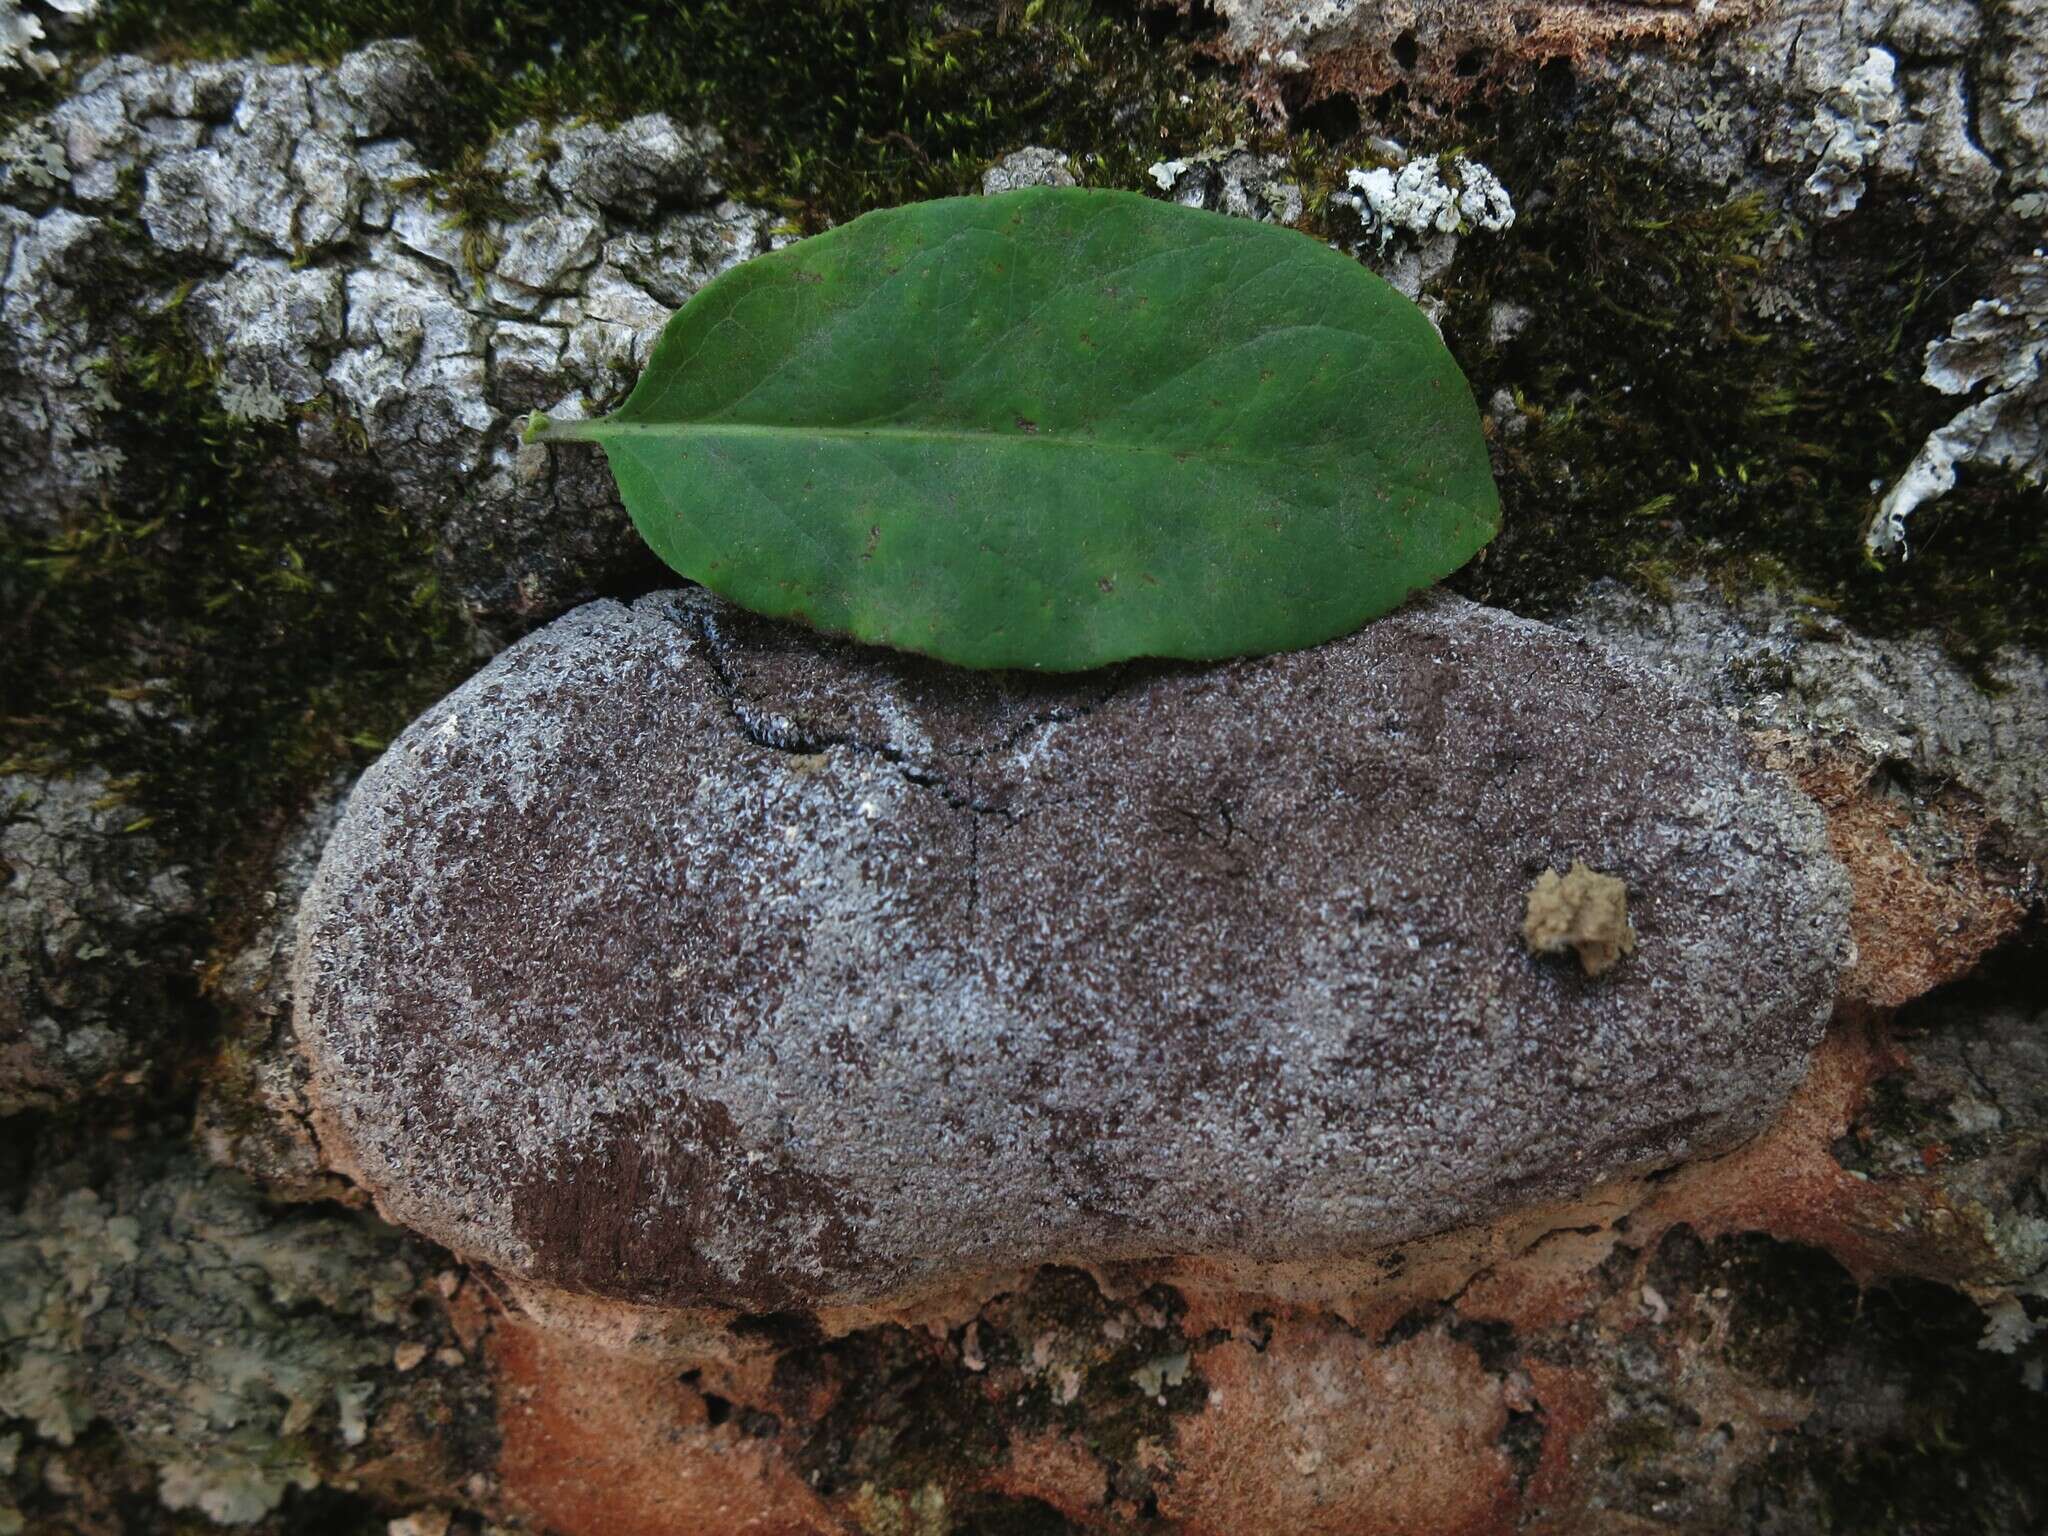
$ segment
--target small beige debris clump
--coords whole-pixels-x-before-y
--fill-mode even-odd
[[[1526,945],[1533,954],[1559,954],[1569,947],[1576,951],[1586,976],[1599,976],[1635,950],[1635,936],[1627,915],[1627,889],[1623,879],[1595,871],[1578,859],[1564,876],[1546,868],[1528,892],[1523,932]]]

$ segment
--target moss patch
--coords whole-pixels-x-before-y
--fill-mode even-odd
[[[1047,1268],[1000,1312],[1001,1358],[1017,1360],[1027,1383],[1013,1405],[1020,1423],[1053,1425],[1085,1446],[1113,1468],[1138,1476],[1142,1442],[1171,1443],[1174,1417],[1201,1409],[1208,1386],[1192,1363],[1193,1351],[1203,1340],[1189,1338],[1180,1326],[1186,1303],[1171,1287],[1153,1286],[1128,1305],[1107,1299],[1087,1273]]]
[[[929,1336],[886,1326],[861,1332],[829,1344],[783,1356],[777,1367],[778,1386],[791,1394],[793,1414],[799,1394],[821,1378],[838,1386],[838,1396],[797,1453],[797,1465],[808,1483],[822,1494],[859,1500],[873,1507],[872,1527],[901,1504],[938,1501],[942,1508],[961,1479],[999,1462],[1006,1442],[998,1411]]]
[[[1907,1278],[1864,1289],[1825,1251],[1752,1233],[1706,1241],[1682,1225],[1665,1234],[1640,1275],[1668,1312],[1642,1327],[1636,1278],[1626,1270],[1609,1276],[1626,1310],[1619,1335],[1593,1336],[1614,1398],[1596,1449],[1608,1506],[1699,1531],[1814,1530],[1865,1536],[2034,1530],[2048,1517],[2048,1465],[2037,1452],[2048,1433],[2048,1398],[2036,1388],[2048,1343],[2037,1338],[2012,1356],[1980,1348],[1986,1317],[1963,1293]],[[1712,1406],[1747,1398],[1742,1389],[1698,1392],[1697,1383],[1724,1378],[1725,1367],[1764,1391],[1734,1423],[1715,1423]],[[1716,1486],[1715,1469],[1733,1470],[1732,1486]]]
[[[0,673],[0,767],[49,774],[93,763],[108,771],[137,831],[148,829],[175,859],[220,878],[272,839],[307,793],[339,769],[367,762],[408,719],[467,669],[471,648],[466,619],[434,577],[432,538],[383,504],[373,468],[280,495],[296,456],[295,425],[231,421],[216,404],[212,373],[173,308],[159,315],[124,314],[106,385],[105,442],[122,464],[97,508],[50,538],[0,526],[0,646],[12,659]],[[102,301],[124,306],[132,295],[110,272]]]
[[[891,1326],[864,1330],[836,1340],[788,1349],[777,1361],[774,1381],[786,1423],[803,1421],[807,1404],[828,1391],[833,1404],[795,1451],[796,1465],[808,1484],[851,1511],[864,1530],[878,1533],[934,1528],[1053,1536],[1070,1528],[1056,1511],[1033,1500],[996,1497],[982,1484],[1004,1462],[1013,1437],[1052,1430],[1101,1459],[1115,1495],[1143,1507],[1153,1492],[1142,1444],[1171,1445],[1175,1418],[1203,1407],[1208,1388],[1190,1361],[1196,1345],[1179,1326],[1185,1305],[1171,1288],[1155,1287],[1126,1303],[1107,1300],[1086,1273],[1047,1267],[1022,1291],[991,1301],[971,1328],[955,1329],[947,1339]]]
[[[333,481],[299,484],[298,417],[276,425],[230,420],[216,404],[213,375],[173,309],[139,318],[143,270],[161,281],[163,261],[134,230],[95,292],[109,332],[127,336],[107,374],[106,446],[125,458],[100,507],[50,538],[0,532],[0,640],[19,661],[0,680],[0,763],[43,773],[95,762],[110,771],[136,830],[151,829],[175,858],[214,874],[215,950],[229,946],[251,910],[237,890],[308,792],[337,770],[365,763],[405,721],[467,671],[473,649],[466,620],[434,576],[434,535],[390,509],[368,459]],[[1136,7],[1051,0],[985,5],[839,3],[817,8],[750,4],[507,3],[423,8],[390,0],[110,0],[97,27],[98,47],[174,58],[252,54],[323,61],[381,37],[416,36],[430,52],[446,94],[422,147],[452,218],[498,211],[478,153],[496,130],[527,117],[616,119],[656,109],[722,126],[728,147],[721,170],[736,193],[784,209],[794,227],[812,228],[873,206],[971,190],[990,158],[1037,139],[1074,150],[1085,179],[1129,185],[1157,155],[1230,138],[1244,122],[1226,87],[1204,78],[1189,47],[1141,24]],[[339,419],[313,424],[345,443],[353,426]]]
[[[1730,584],[1790,583],[1836,606],[1866,631],[1933,628],[1965,656],[2048,637],[2048,500],[2005,476],[1968,474],[1957,493],[1916,520],[1912,560],[1877,567],[1862,555],[1862,536],[1881,489],[1956,406],[1919,382],[1922,351],[1988,278],[1992,255],[1959,250],[1952,227],[1912,201],[1880,190],[1852,217],[1812,230],[1783,218],[1756,195],[1735,197],[1624,161],[1607,139],[1612,103],[1584,102],[1570,117],[1532,98],[1503,109],[1475,150],[1511,185],[1523,213],[1509,238],[1468,240],[1455,269],[1444,331],[1484,404],[1501,388],[1513,393],[1527,425],[1497,443],[1506,514],[1502,536],[1460,583],[1472,593],[1537,612],[1567,604],[1593,576],[1621,575],[1653,591],[1679,572],[1705,571]],[[1817,318],[1773,311],[1779,282],[1811,270],[1820,284],[1799,296]],[[1495,342],[1491,318],[1499,304],[1520,305],[1534,316],[1518,336]]]
[[[1130,186],[1162,152],[1225,141],[1249,124],[1233,93],[1201,70],[1191,49],[1149,34],[1136,6],[1072,0],[999,0],[981,5],[835,0],[809,7],[730,0],[662,4],[517,0],[423,8],[400,0],[260,0],[237,6],[210,0],[111,0],[98,36],[103,48],[226,57],[256,52],[324,62],[368,41],[411,35],[428,48],[447,95],[425,149],[443,166],[524,117],[621,119],[653,110],[719,126],[728,140],[723,173],[741,196],[781,208],[804,229],[875,207],[973,190],[989,159],[1035,140],[1069,150],[1087,180]]]
[[[1919,382],[1924,348],[1983,290],[1998,258],[1987,242],[1959,239],[1952,222],[1896,188],[1876,187],[1853,216],[1813,229],[1785,217],[1759,195],[1738,195],[1626,158],[1611,138],[1620,103],[1598,87],[1575,85],[1560,61],[1537,91],[1503,95],[1453,121],[1380,100],[1381,121],[1311,110],[1298,121],[1339,125],[1278,143],[1306,194],[1303,227],[1320,238],[1357,240],[1357,216],[1339,200],[1346,169],[1386,163],[1372,136],[1393,130],[1416,152],[1463,152],[1491,167],[1512,190],[1519,216],[1510,231],[1465,238],[1450,272],[1431,287],[1445,302],[1441,327],[1485,411],[1504,389],[1516,408],[1499,415],[1494,454],[1504,513],[1500,537],[1451,583],[1471,596],[1537,615],[1567,608],[1593,579],[1615,576],[1656,594],[1682,575],[1705,575],[1730,588],[1765,584],[1799,589],[1874,634],[1933,629],[1962,657],[1979,661],[2002,644],[2048,645],[2048,494],[2003,473],[1967,469],[1954,493],[1915,514],[1909,560],[1876,565],[1862,554],[1862,536],[1882,491],[1959,404]],[[1494,316],[1501,305],[1527,312],[1520,332],[1495,339]],[[1791,295],[1816,318],[1807,321],[1784,302]]]

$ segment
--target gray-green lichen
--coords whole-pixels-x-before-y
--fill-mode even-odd
[[[1914,0],[1889,8],[1795,0],[1724,36],[1693,65],[1631,59],[1618,72],[1631,109],[1622,141],[1664,168],[1690,163],[1732,190],[1782,197],[1777,179],[1788,169],[1799,179],[1784,207],[1802,225],[1815,230],[1844,222],[1873,198],[1897,194],[1972,230],[1970,241],[1984,257],[2004,259],[1987,292],[1957,316],[1951,336],[1927,344],[1922,382],[1948,395],[1985,394],[1928,437],[1912,461],[1881,476],[1889,486],[1869,522],[1863,545],[1874,555],[1902,555],[1906,521],[1916,508],[1953,490],[1961,462],[2009,468],[2036,484],[2043,478],[2048,399],[2040,389],[2042,334],[2038,241],[2048,178],[2048,118],[2038,105],[2048,91],[2047,12],[2038,0]],[[1824,329],[1825,313],[1809,307],[1801,318]]]
[[[84,73],[75,93],[30,126],[64,151],[61,179],[31,177],[38,162],[0,168],[0,243],[9,253],[0,307],[12,327],[0,364],[20,381],[0,410],[0,446],[15,457],[18,496],[8,520],[48,529],[92,506],[127,466],[111,446],[120,405],[105,386],[132,314],[176,316],[205,365],[219,407],[231,421],[289,427],[296,452],[272,473],[275,490],[330,488],[367,452],[395,509],[442,532],[441,547],[474,605],[516,611],[574,592],[626,533],[607,482],[520,450],[511,428],[518,413],[572,396],[609,399],[629,386],[666,316],[710,276],[764,247],[766,215],[725,199],[708,169],[716,137],[650,113],[617,127],[518,125],[457,166],[435,171],[415,144],[437,101],[434,73],[418,48],[390,42],[356,51],[332,67],[242,62],[161,65],[115,58]],[[121,306],[95,301],[111,267],[135,290]]]
[[[2038,1195],[2048,1184],[2048,1005],[2013,978],[2023,973],[2028,957],[2019,954],[1991,964],[1984,975],[1902,1012],[1895,1026],[1897,1067],[1877,1082],[1836,1157],[1859,1176],[1914,1189],[1922,1195],[1909,1218],[1956,1257],[1974,1252],[1967,1281],[1985,1312],[1984,1347],[2011,1355],[2048,1327],[2048,1217]]]
[[[0,79],[13,75],[47,76],[59,70],[61,58],[53,45],[68,41],[74,24],[97,15],[99,0],[0,0]]]
[[[1984,799],[2028,858],[2048,859],[2048,762],[2038,744],[2048,740],[2048,668],[2039,656],[2015,646],[1990,659],[2000,685],[1981,689],[1930,632],[1883,639],[1859,633],[1821,605],[1769,589],[1725,592],[1697,579],[1678,582],[1659,599],[1612,580],[1595,584],[1564,622],[1649,666],[1685,691],[1734,712],[1749,729],[1844,740],[1870,758],[1930,784],[1955,783]]]
[[[69,1103],[95,1091],[138,1083],[151,1052],[174,1029],[164,949],[197,910],[192,871],[170,861],[103,769],[74,776],[50,778],[0,773],[0,1116]]]
[[[248,1523],[275,1509],[289,1488],[312,1488],[339,1451],[364,1442],[385,1367],[419,1279],[401,1256],[397,1238],[367,1219],[325,1211],[279,1211],[264,1204],[241,1177],[205,1167],[184,1154],[142,1155],[109,1182],[94,1188],[61,1166],[32,1181],[18,1210],[0,1213],[0,1417],[22,1420],[31,1435],[67,1447],[103,1421],[157,1473],[161,1502],[228,1524]]]

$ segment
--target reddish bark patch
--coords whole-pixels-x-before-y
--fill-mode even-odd
[[[1879,1026],[1842,1018],[1816,1055],[1812,1070],[1781,1117],[1759,1138],[1728,1156],[1689,1166],[1659,1188],[1658,1196],[1632,1218],[1630,1242],[1648,1244],[1669,1227],[1686,1223],[1706,1238],[1753,1231],[1825,1249],[1861,1283],[1901,1274],[1960,1285],[2000,1264],[1978,1219],[1955,1209],[1948,1194],[1936,1180],[1884,1180],[1864,1178],[1838,1163],[1833,1148],[1853,1123],[1872,1084],[1904,1061]]]
[[[1009,1497],[1034,1499],[1051,1506],[1067,1519],[1083,1526],[1100,1522],[1109,1498],[1109,1482],[1107,1469],[1088,1449],[1067,1436],[1047,1431],[1013,1438],[1005,1464],[985,1481],[986,1490]]]
[[[617,1355],[509,1318],[491,1335],[491,1354],[499,1376],[501,1448],[498,1470],[505,1498],[519,1513],[562,1536],[835,1536],[845,1529],[785,1462],[777,1438],[746,1433],[736,1416],[714,1426],[707,1398],[684,1382],[669,1362]]]
[[[1970,972],[1987,952],[2015,932],[2024,916],[2024,863],[2004,850],[1996,821],[1969,792],[1949,785],[1927,790],[1889,783],[1869,758],[1810,738],[1770,735],[1758,738],[1769,759],[1789,774],[1826,813],[1831,846],[1853,882],[1850,928],[1858,950],[1857,962],[1841,977],[1841,1001],[1892,1010]]]
[[[1439,1536],[1509,1529],[1517,1496],[1514,1469],[1500,1441],[1509,1417],[1501,1380],[1486,1370],[1474,1349],[1440,1332],[1427,1332],[1383,1348],[1327,1319],[1297,1317],[1278,1322],[1263,1351],[1241,1337],[1197,1352],[1195,1366],[1211,1390],[1205,1410],[1177,1426],[1168,1478],[1159,1495],[1159,1511],[1188,1536],[1239,1536],[1251,1529],[1305,1536],[1413,1536],[1417,1511],[1428,1511],[1428,1528]]]
[[[1293,99],[1317,100],[1338,92],[1367,98],[1400,86],[1419,104],[1443,109],[1527,81],[1544,63],[1559,59],[1577,62],[1622,48],[1687,47],[1715,29],[1748,21],[1760,8],[1748,0],[1730,0],[1717,8],[1699,9],[1681,4],[1611,3],[1583,0],[1396,0],[1355,8],[1309,31],[1299,26],[1301,8],[1292,4],[1244,5],[1214,52],[1244,67],[1253,99],[1274,110]],[[1306,89],[1296,81],[1305,69]]]
[[[1526,1355],[1522,1366],[1530,1380],[1530,1395],[1543,1421],[1544,1435],[1537,1465],[1523,1492],[1523,1516],[1537,1531],[1574,1529],[1571,1522],[1583,1517],[1574,1500],[1581,1483],[1578,1461],[1579,1441],[1587,1430],[1602,1419],[1604,1388],[1583,1370]],[[1568,1524],[1552,1526],[1546,1516],[1564,1513]]]

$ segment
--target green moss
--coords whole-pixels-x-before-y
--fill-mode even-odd
[[[0,78],[6,80],[6,90],[0,90],[0,139],[4,139],[17,126],[47,112],[62,100],[65,75],[59,74],[48,78],[28,76],[18,70]]]
[[[882,205],[969,190],[990,158],[1033,140],[1069,150],[1089,183],[1138,187],[1154,159],[1237,142],[1285,153],[1307,196],[1303,227],[1320,236],[1353,234],[1354,217],[1333,199],[1349,166],[1377,163],[1368,132],[1393,125],[1419,148],[1446,148],[1451,133],[1513,187],[1522,216],[1508,235],[1467,240],[1452,276],[1443,328],[1484,401],[1504,386],[1528,407],[1528,429],[1497,444],[1506,525],[1491,551],[1458,581],[1467,592],[1536,613],[1565,606],[1596,576],[1621,576],[1654,593],[1701,572],[1735,585],[1782,584],[1822,598],[1867,631],[1933,627],[1973,659],[2008,641],[2048,644],[2048,507],[2041,492],[2000,474],[1966,472],[1959,490],[1916,516],[1912,559],[1876,568],[1860,552],[1877,493],[1954,406],[1918,382],[1922,348],[1977,291],[1987,273],[1938,218],[1906,196],[1874,192],[1853,216],[1810,231],[1777,220],[1763,201],[1672,178],[1627,161],[1609,139],[1615,103],[1568,87],[1508,97],[1460,122],[1379,123],[1311,110],[1301,120],[1341,127],[1283,135],[1254,120],[1233,81],[1198,53],[1202,22],[1111,0],[1016,0],[947,4],[846,0],[805,8],[722,0],[662,4],[521,0],[423,9],[397,0],[109,0],[98,36],[105,47],[328,60],[379,37],[417,36],[433,56],[445,95],[423,144],[449,212],[480,232],[495,195],[474,157],[492,132],[524,117],[616,119],[653,109],[720,126],[728,142],[722,171],[738,194],[778,207],[805,230]],[[1830,283],[1816,298],[1822,325],[1759,319],[1777,245],[1803,241]],[[1489,317],[1499,302],[1524,304],[1537,318],[1520,337],[1496,346]],[[469,252],[474,273],[493,257],[481,232]]]
[[[491,223],[517,217],[520,212],[507,196],[497,175],[484,166],[482,145],[467,145],[456,153],[451,162],[436,171],[397,183],[399,191],[424,190],[429,202],[445,216],[445,225],[460,235],[459,247],[464,267],[480,294],[485,277],[496,267],[501,252],[490,230]]]
[[[1085,1273],[1047,1268],[1022,1292],[991,1303],[975,1326],[979,1369],[966,1369],[964,1329],[943,1343],[924,1332],[884,1326],[783,1353],[776,1366],[775,1389],[788,1403],[786,1422],[802,1422],[806,1404],[829,1390],[833,1407],[812,1426],[795,1458],[804,1480],[827,1498],[847,1501],[866,1529],[928,1517],[940,1500],[955,1532],[1058,1533],[1068,1529],[1056,1512],[1033,1502],[993,1499],[976,1488],[980,1475],[1001,1464],[1013,1437],[1053,1430],[1104,1461],[1118,1495],[1142,1502],[1151,1480],[1138,1455],[1142,1440],[1171,1445],[1174,1417],[1202,1408],[1208,1388],[1188,1362],[1192,1344],[1178,1324],[1184,1306],[1175,1292],[1161,1286],[1128,1303],[1109,1301]]]
[[[1948,1111],[1950,1096],[1923,1097],[1915,1093],[1912,1073],[1900,1072],[1883,1077],[1873,1084],[1850,1131],[1834,1145],[1835,1160],[1847,1169],[1873,1178],[1926,1174],[1945,1161],[1974,1161],[1995,1149],[1997,1137],[1960,1132]]]
[[[1808,1384],[1838,1343],[1843,1320],[1854,1316],[1860,1297],[1854,1282],[1836,1262],[1821,1252],[1759,1236],[1742,1236],[1703,1245],[1691,1241],[1698,1262],[1680,1272],[1663,1265],[1652,1270],[1666,1288],[1666,1298],[1725,1290],[1730,1298],[1724,1327],[1718,1332],[1724,1357],[1736,1368],[1772,1386],[1790,1388]],[[1717,1324],[1705,1313],[1694,1320],[1702,1334],[1713,1334]]]
[[[132,291],[110,270],[98,300],[121,314],[105,385],[104,444],[123,457],[98,506],[46,537],[11,523],[0,530],[0,646],[11,658],[0,674],[0,767],[50,774],[94,763],[107,771],[136,831],[147,829],[175,858],[212,875],[217,899],[248,854],[268,845],[299,801],[337,770],[365,762],[415,713],[462,673],[471,654],[467,621],[434,576],[432,537],[383,504],[375,471],[366,461],[334,483],[308,483],[283,493],[298,424],[230,421],[215,402],[213,372],[187,335],[177,307],[149,316],[128,308]]]
[[[953,1528],[953,1519],[944,1490],[940,1485],[927,1483],[912,1490],[896,1491],[879,1489],[871,1484],[863,1484],[849,1503],[863,1536],[948,1536]]]
[[[1442,328],[1484,408],[1504,389],[1522,422],[1501,421],[1494,451],[1505,516],[1500,537],[1453,583],[1472,595],[1535,614],[1566,608],[1594,578],[1618,577],[1653,595],[1669,596],[1679,581],[1703,576],[1729,590],[1766,586],[1802,591],[1871,632],[1934,628],[1964,657],[1981,658],[2003,643],[2048,644],[2048,497],[2005,474],[1966,472],[1956,493],[1916,514],[1912,559],[1877,567],[1862,555],[1862,536],[1882,489],[1957,405],[1919,382],[1923,350],[1988,278],[1990,257],[1959,248],[1950,226],[1911,199],[1879,189],[1854,216],[1812,231],[1779,216],[1759,194],[1730,195],[1629,159],[1611,140],[1616,102],[1569,88],[1509,97],[1455,125],[1429,120],[1367,124],[1333,140],[1302,132],[1282,146],[1305,193],[1304,228],[1322,239],[1357,240],[1357,215],[1339,200],[1348,168],[1382,163],[1370,135],[1394,129],[1419,151],[1464,152],[1492,167],[1513,191],[1519,216],[1509,232],[1468,237],[1444,280]],[[1783,270],[1825,274],[1810,302],[1822,322],[1763,318]],[[1505,303],[1532,316],[1519,335],[1496,342],[1492,316]]]
[[[240,6],[209,0],[110,0],[99,35],[103,47],[218,56],[258,53],[327,61],[366,41],[412,35],[430,51],[446,95],[424,148],[446,167],[495,131],[527,117],[619,119],[654,110],[721,127],[728,143],[723,172],[740,195],[781,208],[805,229],[879,206],[972,190],[989,159],[1037,139],[1076,154],[1086,179],[1130,186],[1160,154],[1224,141],[1249,127],[1235,94],[1199,73],[1188,50],[1149,37],[1134,6],[1050,0],[948,5],[882,0],[831,0],[814,7],[739,0],[654,4],[609,0],[573,5],[535,0],[425,8],[398,0],[259,0]]]
[[[1611,1467],[1632,1468],[1670,1453],[1675,1447],[1676,1441],[1672,1426],[1666,1418],[1645,1412],[1615,1421],[1603,1439],[1603,1454]]]
[[[1916,521],[1913,559],[1878,567],[1862,556],[1862,536],[1881,489],[1956,406],[1919,382],[1921,352],[1986,278],[1940,220],[1904,198],[1873,195],[1856,215],[1812,232],[1780,218],[1756,195],[1734,197],[1627,162],[1607,138],[1612,105],[1587,102],[1570,115],[1533,99],[1507,109],[1473,149],[1513,187],[1522,214],[1509,236],[1468,240],[1455,270],[1443,330],[1484,403],[1502,387],[1513,393],[1527,426],[1496,444],[1505,523],[1499,540],[1459,581],[1468,592],[1533,612],[1565,606],[1595,576],[1622,576],[1655,593],[1682,575],[1705,574],[1733,586],[1786,585],[1821,597],[1866,631],[1935,628],[1960,653],[1979,657],[2004,642],[2048,643],[2048,522],[2041,493],[1999,476],[1967,475],[1960,490]],[[1822,321],[1762,318],[1779,252],[1804,241],[1789,262],[1827,275],[1812,302]],[[1500,303],[1523,305],[1536,317],[1518,337],[1495,343],[1490,318]]]

